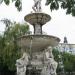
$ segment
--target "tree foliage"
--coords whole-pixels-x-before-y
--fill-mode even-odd
[[[22,8],[22,2],[21,1],[23,0],[0,0],[0,5],[3,1],[7,6],[8,4],[9,6],[10,2],[15,2],[15,6],[20,12]]]
[[[59,8],[60,7],[64,9],[66,9],[66,14],[72,14],[70,15],[75,16],[75,0],[46,0],[46,5],[49,5],[50,7],[51,12],[53,10],[58,10]],[[20,12],[22,8],[22,0],[0,0],[0,3],[4,2],[7,6],[8,5],[10,4],[10,1],[15,2],[15,6]]]
[[[53,51],[54,59],[58,62],[60,61],[60,59],[58,55],[61,54],[61,57],[63,58],[61,58],[63,62],[65,72],[75,72],[75,55],[71,55],[73,54],[62,52],[64,53],[58,53],[60,52],[56,49],[53,49]],[[61,71],[60,70],[60,68],[59,63],[58,65],[57,72]]]
[[[16,40],[18,39],[16,38],[22,35],[25,35],[25,32],[26,34],[29,30],[29,26],[25,23],[26,24],[14,23],[11,25],[10,26],[8,22],[8,26],[7,24],[4,34],[0,36],[0,65],[7,66],[9,70],[15,70],[15,66],[16,60],[17,59],[20,57],[21,53],[17,44],[17,41]]]
[[[59,8],[60,7],[64,9],[66,9],[66,14],[72,14],[70,15],[75,16],[75,0],[46,0],[46,5],[50,5],[51,12],[53,10],[58,10]]]
[[[70,53],[65,53],[61,56],[63,56],[63,59],[65,71],[70,72],[75,72],[75,55],[69,54]]]

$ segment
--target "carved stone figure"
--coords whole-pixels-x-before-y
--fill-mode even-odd
[[[41,0],[34,0],[34,4],[32,8],[35,12],[41,12]]]
[[[50,69],[47,68],[47,66],[43,66],[45,67],[42,69],[41,75],[50,75]]]
[[[45,54],[45,61],[46,59],[45,65],[46,65],[42,70],[41,75],[56,75],[57,63],[54,59],[52,52],[52,48],[50,47],[49,46],[46,50],[47,52]]]
[[[47,59],[50,58],[54,58],[53,54],[52,53],[52,48],[50,47],[49,46],[46,50],[46,55]]]
[[[50,75],[56,75],[57,64],[59,64],[52,58],[50,58],[48,64],[48,66],[47,66],[50,71]]]
[[[26,67],[29,61],[28,59],[29,57],[27,53],[24,53],[22,57],[21,58],[16,60],[17,71],[17,75],[25,75],[26,69]]]

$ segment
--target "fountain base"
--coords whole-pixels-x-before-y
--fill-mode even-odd
[[[44,52],[37,53],[37,52],[33,54],[32,53],[32,58],[33,59],[29,60],[30,56],[26,53],[25,52],[21,58],[17,60],[16,64],[20,63],[19,64],[18,66],[17,64],[17,75],[56,75],[57,62],[55,61],[52,54],[52,50],[51,47],[48,47],[48,48],[43,51]]]

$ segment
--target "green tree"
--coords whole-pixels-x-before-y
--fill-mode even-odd
[[[16,59],[20,57],[21,54],[19,53],[21,53],[18,46],[17,45],[17,37],[22,36],[20,35],[25,35],[25,32],[26,34],[29,30],[29,26],[25,23],[26,24],[14,23],[12,25],[8,25],[6,28],[5,33],[4,31],[4,35],[0,36],[0,56],[1,60],[0,58],[0,63],[4,65],[2,66],[7,66],[9,70],[15,70],[15,67]]]
[[[61,56],[63,56],[63,59],[65,71],[70,72],[71,72],[75,71],[75,67],[74,62],[75,64],[75,55],[69,54],[70,53],[65,53]]]
[[[62,52],[64,53],[59,52],[57,48],[56,50],[54,47],[53,51],[54,59],[58,62],[60,61],[59,56],[57,55],[61,54],[62,59],[64,67],[65,72],[75,72],[75,55],[70,54],[72,53],[68,53]],[[60,70],[60,68],[59,63],[58,65],[57,72],[61,71]]]
[[[52,52],[54,56],[55,61],[59,62],[59,55],[58,57],[59,53],[58,49],[53,48]]]
[[[66,9],[66,14],[72,14],[70,15],[75,16],[75,0],[46,0],[46,5],[49,5],[52,12],[52,10],[58,10],[59,8],[60,7],[64,9]]]
[[[11,2],[15,2],[15,6],[20,12],[22,8],[22,0],[0,0],[0,4],[3,2],[7,5],[11,4],[9,3]]]
[[[64,9],[66,9],[66,14],[72,14],[70,15],[75,16],[75,0],[46,0],[46,5],[49,5],[50,7],[51,12],[53,10],[58,10],[59,8],[60,7]],[[22,8],[22,0],[0,0],[0,4],[1,3],[4,1],[6,5],[9,5],[10,1],[15,2],[15,6],[20,12]]]

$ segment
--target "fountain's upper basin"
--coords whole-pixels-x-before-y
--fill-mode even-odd
[[[31,13],[27,15],[26,15],[24,19],[26,19],[24,20],[28,22],[32,25],[34,25],[38,24],[43,25],[47,23],[45,22],[47,22],[51,19],[50,15],[43,13]]]
[[[57,46],[60,40],[59,38],[53,36],[47,35],[26,35],[19,37],[17,42],[19,46],[25,50],[28,50],[29,53],[30,48],[32,52],[36,52],[41,51],[48,47],[49,46]]]

